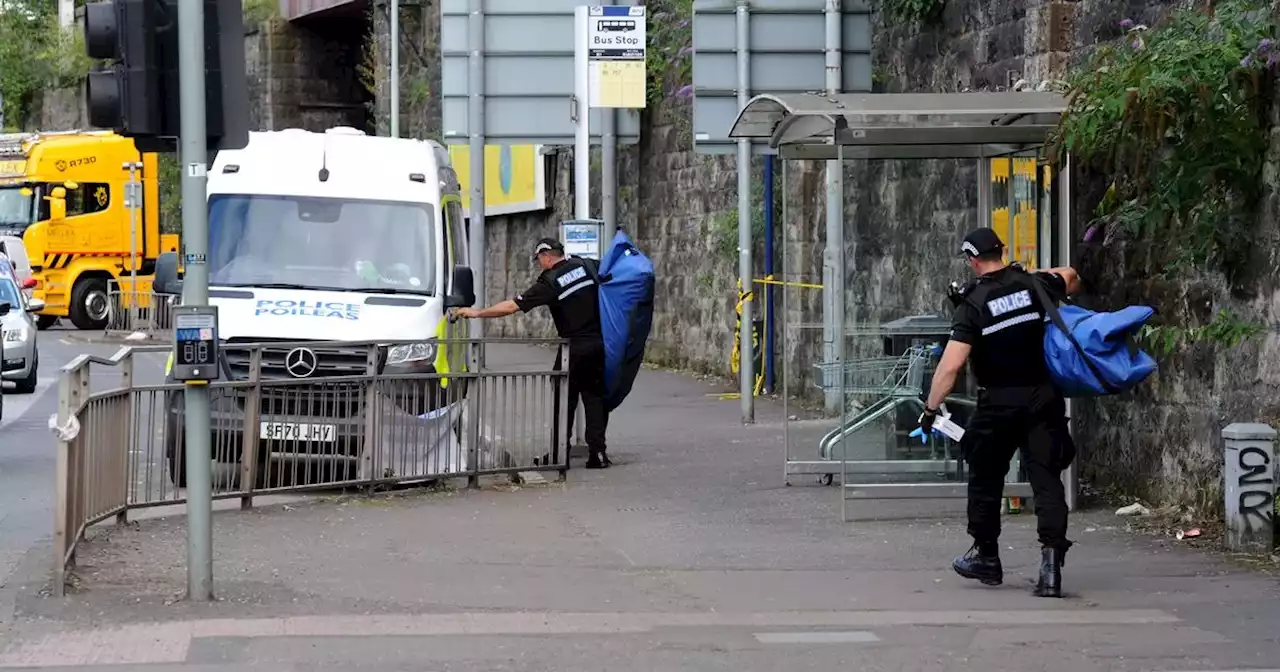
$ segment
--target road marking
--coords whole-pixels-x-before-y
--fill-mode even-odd
[[[1128,625],[1179,623],[1178,617],[1163,611],[1147,609],[1123,610],[1067,610],[939,611],[855,611],[624,613],[495,612],[440,614],[309,616],[249,619],[214,619],[135,624],[84,631],[54,632],[14,641],[0,657],[0,667],[77,666],[111,664],[182,663],[193,639],[204,638],[348,637],[518,635],[570,635],[643,633],[661,629],[710,627],[791,628],[876,628],[896,626],[931,626]]]
[[[5,385],[3,404],[3,417],[0,421],[0,428],[20,420],[31,411],[46,391],[52,387],[56,386],[57,378],[43,378],[38,378],[35,392],[28,394],[17,394],[10,385]]]
[[[754,637],[758,642],[766,644],[832,644],[855,643],[871,643],[881,641],[874,633],[863,631],[819,631],[817,632],[790,632],[754,633]]]

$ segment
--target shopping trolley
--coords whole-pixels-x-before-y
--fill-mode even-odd
[[[905,410],[913,419],[924,409],[924,397],[943,350],[944,339],[937,332],[936,318],[926,316],[902,319],[867,334],[898,338],[909,334],[916,342],[902,349],[901,354],[857,359],[845,362],[826,362],[815,364],[815,384],[824,390],[837,392],[850,404],[852,416],[820,439],[818,451],[823,462],[836,462],[842,459],[836,450],[846,439],[877,422]],[[924,447],[930,460],[949,460],[948,442],[944,440],[931,440]],[[947,398],[947,404],[973,407],[974,400],[955,395]],[[834,472],[820,475],[820,483],[830,485],[834,479]]]

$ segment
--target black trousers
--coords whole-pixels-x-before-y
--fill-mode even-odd
[[[1040,543],[1044,546],[1065,551],[1072,544],[1066,539],[1068,514],[1061,474],[1075,458],[1075,447],[1068,430],[1064,399],[1051,385],[1039,387],[989,389],[980,393],[977,407],[961,443],[963,454],[970,467],[968,490],[968,532],[980,546],[994,547],[1000,533],[1000,508],[1006,478],[1014,452],[1021,449],[1022,461],[1032,488]]]
[[[580,399],[584,409],[585,423],[585,441],[590,451],[602,453],[606,451],[606,438],[608,419],[603,397],[605,389],[604,374],[604,347],[601,340],[571,340],[569,352],[568,419],[571,427]],[[566,431],[566,446],[571,439],[571,432]],[[558,360],[555,368],[561,367]]]

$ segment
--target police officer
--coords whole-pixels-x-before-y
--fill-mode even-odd
[[[994,230],[982,227],[965,236],[961,248],[977,278],[952,298],[956,305],[950,339],[940,361],[919,423],[927,435],[966,361],[970,361],[980,390],[976,409],[961,442],[961,450],[970,468],[968,488],[968,532],[975,542],[968,553],[954,560],[953,568],[960,576],[989,585],[1001,585],[1004,576],[999,556],[1000,510],[1006,476],[1015,451],[1020,449],[1033,494],[1042,553],[1036,597],[1061,597],[1061,566],[1071,542],[1066,539],[1068,514],[1061,474],[1075,458],[1075,448],[1068,431],[1064,398],[1054,387],[1046,365],[1043,344],[1047,314],[1034,284],[1038,282],[1055,303],[1078,290],[1080,280],[1075,270],[1067,266],[1033,274],[1003,262],[1003,244]]]
[[[595,260],[566,256],[562,244],[554,238],[542,238],[535,246],[534,257],[543,272],[529,289],[514,298],[484,309],[462,308],[454,312],[457,317],[482,319],[504,317],[519,311],[526,313],[543,305],[549,308],[559,336],[569,341],[569,398],[568,417],[573,419],[580,396],[584,407],[585,423],[585,439],[589,449],[587,469],[601,469],[611,466],[606,449],[606,434],[608,415],[604,405],[604,351],[598,297],[598,264]]]

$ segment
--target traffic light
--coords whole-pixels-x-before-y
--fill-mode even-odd
[[[89,4],[85,6],[84,33],[87,54],[90,58],[111,61],[107,69],[95,69],[86,77],[86,105],[90,124],[95,127],[112,129],[125,136],[164,136],[164,118],[162,106],[162,85],[164,67],[158,57],[156,45],[176,32],[176,21],[158,15],[159,4],[153,0],[113,0]]]
[[[179,41],[177,0],[109,0],[86,5],[84,34],[87,54],[92,58],[111,62],[107,68],[90,72],[86,80],[86,102],[91,126],[110,129],[135,139],[141,151],[172,151],[180,132]],[[245,68],[243,11],[242,0],[202,0],[204,6],[206,138],[210,150],[243,148],[248,140],[248,100]]]

